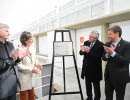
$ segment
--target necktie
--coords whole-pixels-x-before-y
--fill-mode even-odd
[[[116,46],[113,42],[112,45],[113,47],[117,47]]]
[[[90,45],[90,50],[92,48],[93,44],[92,42]]]

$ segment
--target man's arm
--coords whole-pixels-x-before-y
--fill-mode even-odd
[[[114,57],[113,55],[113,60],[114,60],[119,63],[121,64],[125,64],[123,65],[130,63],[130,43],[127,43],[126,45],[125,43],[122,54],[118,54],[117,51]]]
[[[15,65],[15,63],[12,58],[8,58],[6,59],[0,60],[0,74],[1,74],[8,70],[8,68],[9,68],[13,65]]]

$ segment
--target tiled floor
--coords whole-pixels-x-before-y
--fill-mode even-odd
[[[78,85],[77,84],[77,80],[74,68],[68,68],[70,69],[66,69],[66,90],[67,92],[74,91],[78,91],[79,89]],[[54,95],[56,96],[52,95],[51,98],[51,100],[81,100],[81,98],[80,94],[70,94],[72,95],[68,94],[66,95]],[[84,99],[87,98],[86,93],[85,87],[85,83],[84,80],[83,80],[80,78],[81,85]],[[125,98],[125,100],[130,100],[130,84],[127,84]],[[104,81],[101,81],[101,100],[105,100],[104,87]],[[62,88],[63,86],[63,82],[60,81],[60,82],[56,84],[60,84]],[[43,97],[43,100],[48,100],[48,96],[44,96],[46,97]],[[79,75],[80,77],[81,69],[78,69],[79,73]],[[115,95],[114,93],[114,99],[112,100],[116,100]],[[59,91],[63,91],[62,89]]]

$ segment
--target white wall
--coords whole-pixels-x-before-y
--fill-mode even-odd
[[[130,41],[130,20],[126,21],[125,21],[114,23],[112,23],[108,26],[119,25],[122,29],[122,38],[128,41]]]
[[[84,37],[85,40],[88,40],[89,34],[92,30],[97,30],[100,34],[101,32],[101,26],[98,26],[94,27],[81,29],[74,31],[76,30],[72,30],[71,32],[72,40],[74,41],[73,45],[74,43],[75,54],[77,61],[77,66],[80,68],[82,68],[82,64],[83,56],[81,56],[79,55],[80,45],[80,37]],[[52,62],[52,58],[53,46],[54,35],[54,31],[50,31],[52,32],[48,32],[47,35],[47,40],[43,42],[47,42],[43,44],[46,44],[47,46],[45,47],[49,48],[45,51],[42,52],[46,52],[48,54],[48,58],[49,62]],[[130,33],[129,35],[130,29],[130,20],[128,21],[119,22],[115,23],[111,23],[110,26],[112,26],[116,24],[121,26],[123,32],[122,35],[123,39],[128,40],[129,42]],[[74,66],[73,59],[72,57],[65,57],[65,65],[66,67],[70,67]],[[61,62],[62,64],[62,59],[60,58],[55,57],[55,61],[57,62]],[[57,41],[61,41],[61,35],[59,34],[57,34]],[[67,34],[64,36],[66,41],[68,40],[68,34]],[[59,63],[57,63],[57,66],[61,66],[61,64]],[[99,39],[100,41],[101,39],[101,33]],[[75,39],[75,35],[76,33],[76,37]]]
[[[74,65],[74,60],[72,56],[67,56],[69,57],[65,57],[65,64],[66,68],[73,67]],[[74,48],[73,46],[75,52],[75,33],[76,35],[75,30],[71,30],[71,35],[73,43]],[[65,35],[66,38],[66,42],[68,40],[69,42],[69,35],[67,33],[66,36]],[[75,55],[76,57],[76,54]]]
[[[130,9],[129,3],[130,5],[130,0],[112,0],[113,2],[112,6],[113,4],[113,11],[118,11]]]
[[[95,27],[87,28],[76,30],[76,47],[77,51],[76,49],[77,53],[76,51],[77,57],[77,66],[78,68],[82,68],[82,64],[83,56],[79,55],[80,47],[80,37],[84,37],[84,41],[88,40],[89,35],[91,31],[96,30],[99,32],[100,36],[99,39],[100,41],[101,39],[101,34],[100,34],[101,32],[101,26],[97,26]]]
[[[17,46],[21,44],[20,42],[20,39],[15,39],[14,41],[13,39],[13,44],[15,49],[19,47]]]
[[[48,60],[51,64],[52,60],[53,47],[54,35],[54,31],[50,31],[52,32],[47,32],[47,39],[48,43],[47,41],[48,48],[48,52],[47,50],[48,56]]]
[[[93,30],[95,30],[99,31],[100,34],[101,32],[101,27],[99,26],[94,27],[81,29],[74,31],[76,30],[71,30],[71,34],[74,46],[74,48],[75,52],[76,50],[75,55],[77,59],[77,65],[80,69],[82,66],[82,62],[83,56],[81,56],[79,55],[80,45],[80,37],[84,37],[85,40],[88,40],[89,33]],[[54,37],[54,31],[50,31],[52,32],[48,32],[47,35],[47,36],[40,37],[39,41],[40,53],[47,55],[48,55],[48,60],[51,64],[52,60],[53,45]],[[130,20],[128,21],[119,22],[115,23],[111,23],[110,26],[116,25],[116,24],[121,26],[123,33],[122,35],[123,39],[130,41],[129,40],[130,34],[128,33],[130,30],[129,31],[130,27]],[[74,66],[73,57],[65,57],[65,66],[66,68]],[[62,58],[60,57],[55,57],[55,61],[57,66],[61,66],[62,62]],[[61,33],[57,33],[56,40],[57,41],[61,41]],[[69,36],[66,32],[64,37],[65,41],[69,41]],[[101,33],[99,39],[100,41],[101,39]],[[75,36],[76,33],[76,38]]]
[[[39,53],[44,55],[48,56],[48,45],[47,36],[41,36],[43,37],[39,37]]]

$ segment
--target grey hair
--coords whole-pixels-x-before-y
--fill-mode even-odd
[[[90,33],[94,33],[94,37],[98,39],[99,37],[99,32],[97,31],[93,31]]]
[[[4,28],[8,28],[10,27],[6,24],[2,23],[0,23],[0,29]]]

